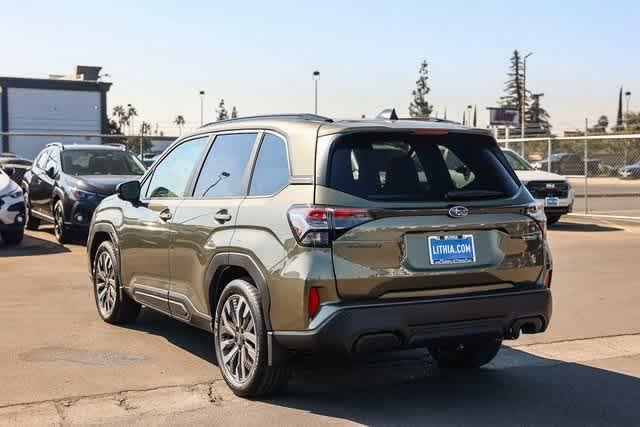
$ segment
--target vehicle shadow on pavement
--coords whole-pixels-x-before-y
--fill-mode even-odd
[[[64,253],[70,252],[70,249],[66,248],[66,247],[54,242],[29,235],[25,235],[23,240],[19,245],[11,246],[7,245],[0,240],[0,258],[5,257],[29,256],[46,255]]]
[[[212,335],[207,332],[188,325],[147,308],[143,308],[135,323],[120,325],[122,327],[161,336],[174,345],[183,349],[202,359],[214,364],[216,363],[215,354],[213,347]]]
[[[550,231],[558,231],[581,232],[605,232],[618,231],[622,231],[625,229],[617,227],[601,225],[592,223],[564,222],[561,221],[549,227]]]
[[[296,369],[293,380],[282,396],[266,401],[271,404],[369,425],[389,424],[484,425],[638,425],[637,405],[640,400],[640,379],[630,376],[574,363],[569,363],[538,357],[518,350],[505,348],[494,362],[486,368],[471,372],[456,373],[440,371],[424,349],[399,354],[383,356],[350,364],[318,361],[309,361]]]

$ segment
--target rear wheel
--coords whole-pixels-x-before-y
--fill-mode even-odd
[[[214,326],[214,344],[218,366],[227,384],[236,395],[244,397],[261,396],[274,393],[286,385],[290,375],[290,369],[285,366],[268,366],[267,335],[259,298],[258,290],[247,281],[242,279],[232,280],[224,289],[217,304]]]
[[[441,368],[450,369],[468,370],[478,368],[490,362],[497,354],[501,346],[501,340],[496,338],[477,337],[449,342],[429,347],[429,351]]]
[[[15,230],[2,232],[1,235],[2,239],[6,244],[15,245],[19,244],[23,240],[24,234],[24,230],[21,228]]]
[[[109,323],[116,324],[132,322],[136,319],[142,306],[136,302],[121,290],[121,285],[119,281],[119,265],[112,242],[106,241],[101,243],[96,252],[93,269],[94,294],[97,308],[100,315],[103,320]]]

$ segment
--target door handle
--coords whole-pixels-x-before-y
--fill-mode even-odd
[[[231,220],[232,217],[225,208],[217,212],[214,216],[215,220],[221,223],[223,223]]]
[[[160,212],[159,217],[162,221],[168,221],[172,218],[172,214],[170,210],[167,208]]]

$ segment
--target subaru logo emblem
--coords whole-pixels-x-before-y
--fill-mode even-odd
[[[547,183],[546,186],[547,189],[553,189],[555,188],[555,184],[553,183]]]
[[[448,213],[450,217],[457,218],[463,217],[467,216],[469,212],[467,208],[463,206],[455,206],[450,208]]]

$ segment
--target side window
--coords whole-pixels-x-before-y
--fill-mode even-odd
[[[35,163],[38,168],[44,170],[48,158],[48,154],[50,150],[51,149],[46,149],[40,153]]]
[[[156,166],[152,176],[146,193],[148,198],[174,198],[183,196],[196,163],[200,158],[207,144],[209,137],[205,136],[184,142],[175,148]]]
[[[194,193],[194,197],[201,198],[208,198],[238,196],[242,195],[242,185],[246,170],[257,135],[256,133],[247,133],[245,134],[224,134],[216,137],[210,149],[197,182]]]
[[[277,192],[287,185],[289,177],[289,170],[287,158],[286,145],[283,139],[272,134],[265,134],[258,154],[253,173],[249,195],[270,195]]]
[[[47,171],[51,168],[53,168],[56,174],[59,170],[58,153],[56,149],[50,149],[46,158],[46,163],[44,169],[46,171]]]

